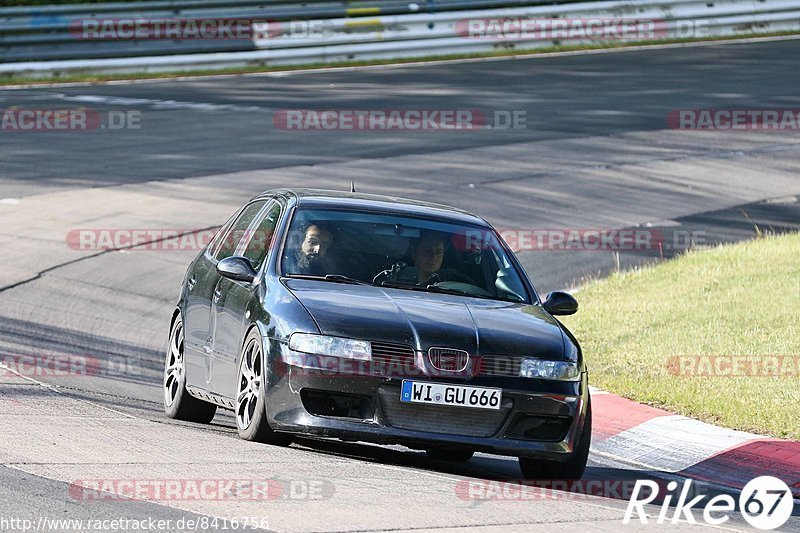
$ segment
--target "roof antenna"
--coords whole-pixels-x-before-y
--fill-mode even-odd
[[[351,180],[350,192],[353,193],[355,193],[356,192],[354,182],[355,181]]]

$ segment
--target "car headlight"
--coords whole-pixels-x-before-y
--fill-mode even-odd
[[[344,338],[302,333],[293,333],[290,338],[289,347],[292,350],[305,353],[346,358],[364,361],[371,361],[371,346],[369,342]]]
[[[522,360],[519,373],[520,377],[567,381],[578,381],[580,378],[580,370],[577,362],[554,361],[531,358],[527,358]]]

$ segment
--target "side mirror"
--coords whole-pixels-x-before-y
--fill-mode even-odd
[[[231,256],[219,261],[216,268],[217,272],[222,276],[229,279],[246,282],[252,282],[257,275],[251,263],[247,258],[239,256]]]
[[[552,315],[572,315],[578,311],[578,302],[574,297],[567,293],[558,291],[547,294],[547,298],[543,304],[544,309]]]

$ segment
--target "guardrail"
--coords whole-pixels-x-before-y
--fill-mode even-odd
[[[255,65],[277,65],[470,53],[500,49],[526,49],[563,44],[577,44],[610,41],[657,41],[685,38],[743,35],[783,31],[800,31],[800,0],[671,0],[546,2],[523,0],[383,0],[370,4],[323,0],[306,0],[300,5],[279,0],[194,0],[185,2],[120,3],[0,8],[0,73],[30,74],[80,70],[103,71],[183,70]],[[236,29],[227,33],[225,23]]]
[[[268,21],[274,24],[282,21],[348,18],[379,15],[416,14],[479,8],[487,9],[547,3],[560,3],[525,0],[415,0],[380,0],[376,2],[350,2],[346,0],[308,0],[301,3],[277,0],[192,0],[183,2],[174,1],[164,2],[62,5],[31,8],[0,8],[0,62],[98,58],[256,50],[252,38],[210,39],[85,39],[76,33],[82,23],[90,20],[119,22],[125,20],[154,21],[239,21],[245,24],[255,24]]]

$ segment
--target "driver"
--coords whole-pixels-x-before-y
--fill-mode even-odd
[[[289,252],[290,254],[291,266],[288,272],[298,274],[319,275],[323,276],[334,272],[335,268],[328,253],[332,249],[333,239],[332,233],[324,225],[317,223],[308,223],[303,234],[303,240],[300,248]]]
[[[392,269],[378,275],[375,280],[376,283],[385,280],[425,286],[446,281],[459,281],[473,283],[470,279],[454,269],[441,268],[446,248],[446,240],[441,234],[433,232],[423,232],[411,254],[413,266],[409,266],[404,263],[399,263]]]

